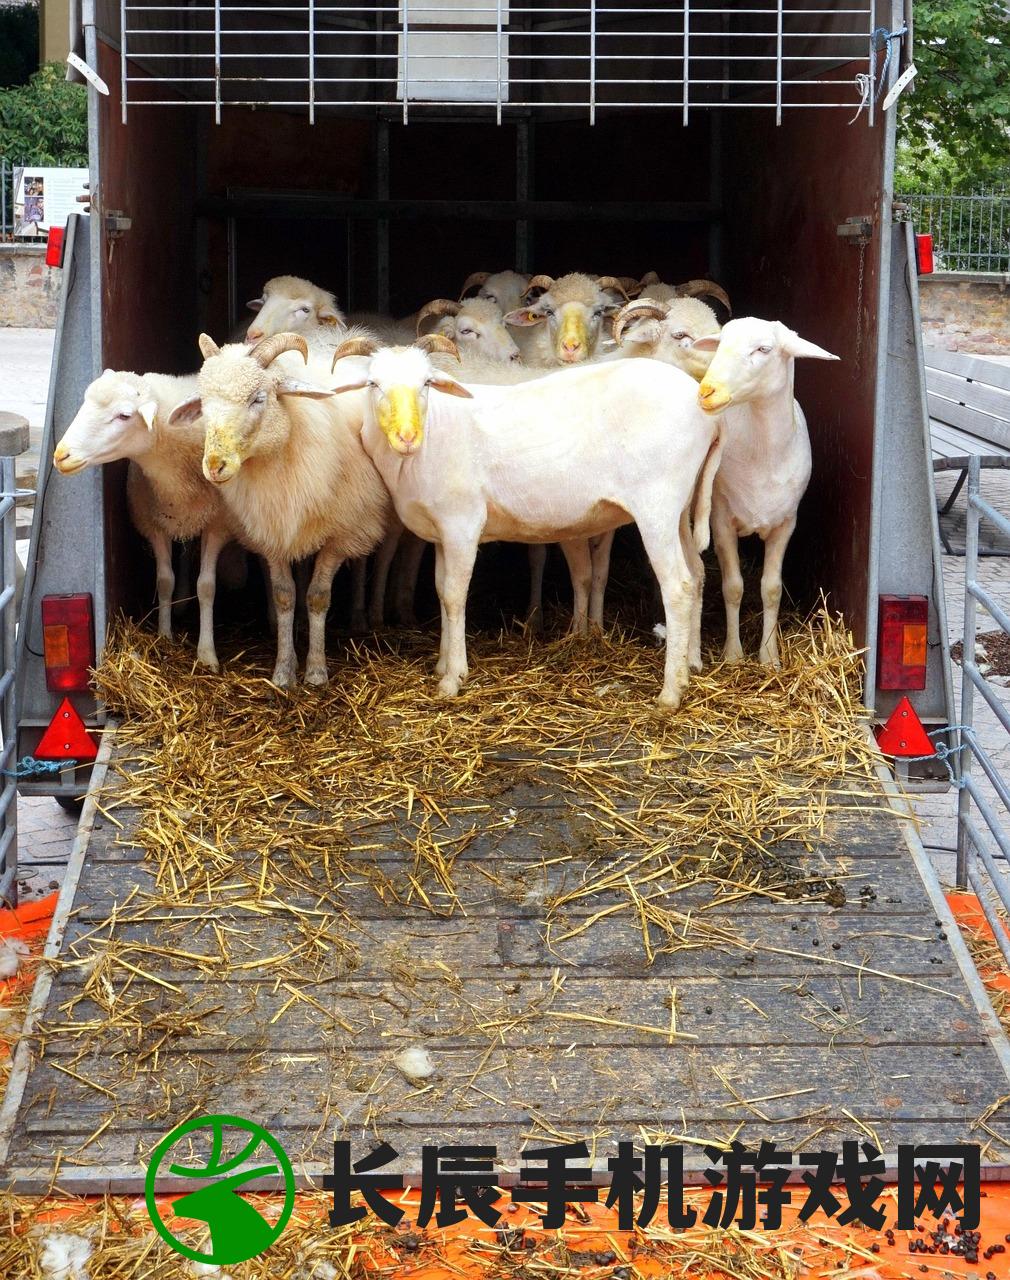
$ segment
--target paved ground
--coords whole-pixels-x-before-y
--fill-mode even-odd
[[[50,330],[0,328],[0,369],[4,370],[0,391],[0,408],[20,412],[31,424],[31,448],[18,465],[19,484],[34,486],[48,385],[53,336]],[[57,884],[73,838],[76,821],[48,799],[20,800],[22,894],[33,897],[50,891]],[[954,883],[956,791],[944,795],[921,796],[916,806],[924,820],[923,837],[945,883]],[[958,557],[944,556],[943,567],[951,642],[962,637],[964,560]],[[979,697],[975,720],[984,742],[1010,776],[1010,741],[995,716]],[[983,584],[1010,611],[1010,557],[983,559],[979,575]],[[983,492],[997,508],[1010,516],[1010,474],[992,472],[983,474]],[[963,493],[945,522],[954,547],[963,547],[965,502]],[[942,504],[954,485],[956,472],[937,475],[937,495]],[[954,665],[956,696],[960,698],[960,666]],[[984,614],[980,616],[979,631],[992,630]],[[1003,689],[998,694],[1010,706],[1010,689]],[[1010,357],[991,357],[1009,363]],[[18,551],[23,555],[27,544],[21,544]]]

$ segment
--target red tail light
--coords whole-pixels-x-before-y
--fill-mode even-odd
[[[881,595],[879,599],[878,687],[883,690],[920,690],[925,688],[926,676],[928,620],[928,601],[926,596],[909,596]]]
[[[42,602],[43,645],[47,688],[54,692],[85,691],[89,688],[90,670],[95,664],[95,646],[92,596],[88,593],[44,596]]]
[[[933,239],[931,234],[916,234],[915,238],[916,248],[917,270],[920,275],[934,273]]]
[[[45,264],[50,267],[62,267],[63,263],[64,243],[64,227],[53,227],[48,230]]]

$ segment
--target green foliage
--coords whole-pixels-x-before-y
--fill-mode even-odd
[[[22,161],[43,165],[83,166],[87,164],[87,95],[84,86],[67,83],[64,68],[60,63],[48,63],[35,73],[26,85],[0,91],[0,155],[15,163]]]
[[[25,84],[38,65],[39,53],[39,11],[35,4],[22,4],[14,7],[0,9],[0,88]]]
[[[992,0],[914,0],[915,60],[918,70],[914,91],[902,94],[897,184],[902,191],[948,190],[962,192],[1005,184],[1010,172],[1010,21],[1005,6]]]

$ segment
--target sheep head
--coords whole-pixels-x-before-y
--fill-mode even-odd
[[[292,276],[280,276],[267,281],[261,296],[247,302],[248,308],[258,314],[246,332],[246,343],[253,343],[282,332],[307,332],[320,328],[335,333],[347,328],[347,319],[337,305],[334,295],[304,279]]]
[[[716,315],[711,308],[697,299],[685,297],[664,302],[651,299],[639,299],[622,308],[614,321],[614,337],[619,346],[624,347],[629,355],[648,356],[680,368],[699,381],[705,375],[712,353],[695,347],[695,339],[718,333],[720,328]]]
[[[452,339],[461,354],[477,355],[491,361],[505,363],[519,360],[519,350],[506,325],[501,311],[495,302],[480,296],[457,302],[447,299],[435,299],[422,308],[417,317],[417,331],[419,336],[432,318],[438,318],[434,331]]]
[[[369,392],[370,411],[394,452],[407,456],[418,452],[423,442],[429,390],[471,399],[469,391],[432,362],[431,353],[439,352],[458,356],[455,345],[443,335],[429,334],[419,338],[413,346],[384,348],[372,355],[364,372],[353,382],[335,389],[339,393],[366,388]]]
[[[158,401],[142,377],[133,373],[106,370],[87,387],[81,407],[56,446],[53,457],[54,465],[61,474],[70,475],[89,467],[124,458],[140,458],[150,447],[158,410]]]
[[[526,293],[540,287],[544,290],[537,299],[505,316],[506,323],[518,327],[547,324],[552,359],[559,364],[576,364],[591,358],[596,352],[603,330],[605,319],[617,311],[620,303],[614,299],[615,293],[627,301],[627,295],[621,282],[615,277],[605,276],[594,279],[581,273],[571,273],[556,280],[544,275],[533,276]]]
[[[693,297],[712,297],[725,307],[728,316],[732,317],[732,309],[729,297],[725,290],[713,281],[701,279],[693,279],[678,285],[673,285],[662,282],[655,271],[650,271],[644,275],[638,283],[638,293],[639,297],[661,302],[669,302],[676,298]]]
[[[697,349],[712,353],[711,363],[699,387],[699,405],[708,413],[719,412],[731,405],[792,392],[793,361],[796,357],[835,361],[839,357],[804,339],[780,322],[747,317],[727,322],[720,334],[698,338],[693,345]]]
[[[234,477],[248,458],[280,448],[290,428],[280,400],[290,395],[321,399],[333,395],[331,389],[293,377],[287,366],[275,362],[287,352],[297,352],[307,359],[307,343],[298,333],[284,333],[264,339],[251,350],[244,344],[232,344],[219,349],[207,335],[201,335],[200,348],[206,358],[198,376],[198,394],[174,407],[169,419],[171,423],[202,416],[206,428],[203,467],[205,478],[221,485]]]
[[[464,283],[458,299],[462,302],[471,289],[478,288],[478,297],[485,298],[497,305],[503,314],[519,307],[530,284],[529,275],[510,270],[495,273],[477,272],[470,275]]]

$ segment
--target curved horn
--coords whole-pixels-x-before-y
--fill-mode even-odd
[[[638,283],[639,290],[643,289],[651,285],[661,283],[661,280],[657,272],[650,270],[641,279]]]
[[[440,352],[448,354],[459,360],[460,356],[456,344],[442,334],[426,334],[417,338],[413,345],[429,354]]]
[[[524,300],[534,289],[540,289],[547,292],[554,284],[554,279],[547,275],[539,274],[532,277],[529,283],[521,296]]]
[[[629,301],[628,294],[621,279],[611,276],[600,276],[596,282],[598,287],[602,290],[613,289],[619,291]]]
[[[208,359],[220,353],[220,348],[210,336],[205,333],[200,333],[198,340],[198,345],[204,359]]]
[[[331,365],[331,372],[335,368],[337,361],[349,356],[361,356],[368,357],[374,354],[378,349],[377,344],[370,338],[359,336],[345,341],[336,348]]]
[[[629,298],[634,297],[641,291],[641,283],[636,278],[630,277],[617,277],[621,284],[626,294]]]
[[[442,298],[433,300],[427,304],[418,312],[415,327],[416,333],[420,334],[421,326],[423,322],[432,317],[453,316],[457,315],[461,307],[460,303],[447,299]]]
[[[290,332],[282,332],[263,339],[249,352],[249,356],[265,369],[282,353],[292,350],[296,350],[300,352],[307,363],[308,357],[308,347],[305,339],[300,335]]]
[[[667,309],[664,305],[648,300],[640,300],[626,304],[620,311],[615,318],[613,329],[613,336],[618,345],[621,345],[623,333],[627,326],[637,320],[647,318],[664,319],[667,314]]]
[[[707,280],[695,279],[684,283],[676,287],[677,296],[688,296],[692,297],[705,296],[710,296],[715,298],[725,306],[730,315],[732,315],[732,308],[728,295],[719,285]]]
[[[458,300],[462,301],[471,288],[478,288],[484,285],[490,277],[491,272],[474,272],[468,276],[461,289]]]

